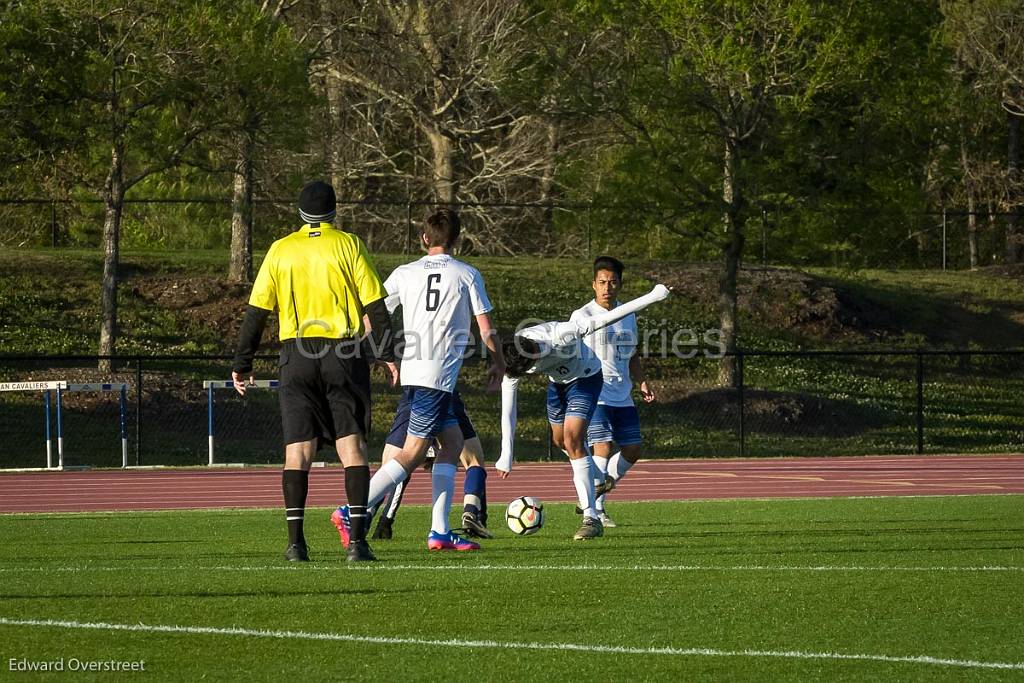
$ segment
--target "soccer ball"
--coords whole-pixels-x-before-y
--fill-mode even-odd
[[[544,521],[544,508],[541,502],[529,496],[522,496],[512,501],[508,506],[506,513],[506,522],[511,531],[518,535],[531,535],[540,530]]]

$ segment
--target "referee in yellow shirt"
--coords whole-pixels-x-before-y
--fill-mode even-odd
[[[332,186],[317,180],[304,186],[299,197],[299,214],[304,224],[299,230],[272,243],[255,280],[242,326],[232,374],[236,390],[244,395],[248,381],[252,381],[252,362],[270,312],[278,310],[281,342],[279,396],[285,445],[283,488],[289,543],[285,556],[288,561],[309,561],[303,530],[304,510],[308,487],[308,473],[320,443],[333,442],[345,470],[346,496],[351,509],[352,537],[347,553],[348,561],[371,561],[375,558],[366,541],[366,506],[370,479],[366,443],[370,422],[370,377],[367,356],[372,354],[360,341],[364,334],[363,314],[370,321],[371,333],[368,341],[376,360],[387,365],[393,385],[397,380],[393,337],[385,301],[386,292],[360,238],[335,228],[336,198]]]

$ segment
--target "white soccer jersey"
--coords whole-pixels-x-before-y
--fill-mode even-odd
[[[583,342],[601,360],[604,383],[598,403],[610,406],[633,406],[632,383],[629,371],[630,360],[636,351],[638,343],[638,332],[635,314],[630,315],[583,338]],[[607,311],[593,300],[574,312],[569,320],[576,322],[597,316]]]
[[[403,329],[404,341],[401,356],[401,385],[406,386],[419,386],[450,392],[454,390],[466,347],[472,342],[470,330],[472,317],[491,311],[492,306],[486,294],[482,277],[478,270],[446,254],[425,256],[414,262],[396,268],[383,284],[388,292],[387,304],[392,312],[400,302],[403,310]]]
[[[584,338],[655,303],[668,297],[670,289],[659,283],[649,293],[609,311],[601,309],[589,317],[580,317],[570,322],[551,322],[524,329],[518,333],[540,342],[542,355],[528,373],[545,373],[554,381],[568,382],[580,377],[589,376],[601,370],[601,362],[590,348],[580,342]],[[506,376],[502,381],[501,453],[494,467],[500,471],[511,472],[517,417],[517,398],[519,379]]]
[[[591,349],[580,341],[585,335],[592,334],[592,320],[581,322],[549,322],[523,329],[516,334],[538,342],[540,346],[540,356],[529,370],[527,374],[546,374],[553,383],[567,384],[579,378],[592,376],[601,372],[601,361],[596,357]],[[517,418],[517,399],[519,379],[505,376],[502,383],[502,408],[501,421],[502,431],[501,454],[495,466],[499,471],[510,471]]]
[[[547,322],[520,330],[517,335],[537,341],[541,347],[541,355],[527,372],[531,374],[546,374],[553,383],[567,384],[579,378],[591,376],[601,371],[601,362],[580,339],[589,331],[573,322]]]

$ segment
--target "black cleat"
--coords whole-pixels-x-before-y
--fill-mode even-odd
[[[611,475],[607,475],[603,484],[595,486],[595,498],[606,494],[614,490],[617,482]]]
[[[467,535],[477,538],[490,539],[494,538],[493,533],[489,531],[486,527],[480,520],[478,516],[471,512],[464,512],[462,516],[462,521],[463,529]]]
[[[307,545],[302,544],[292,544],[287,547],[284,558],[288,561],[293,562],[308,562],[309,560]]]
[[[393,520],[385,515],[380,518],[372,535],[372,538],[376,540],[390,540],[393,536],[393,531],[392,526]]]
[[[370,548],[368,544],[365,540],[354,540],[350,542],[346,555],[346,560],[350,562],[371,562],[377,559]]]

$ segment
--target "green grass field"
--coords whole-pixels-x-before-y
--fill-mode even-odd
[[[549,506],[547,526],[535,537],[518,538],[505,531],[476,554],[430,554],[424,548],[427,508],[405,507],[394,540],[374,546],[382,561],[372,566],[346,566],[325,509],[307,512],[307,536],[315,562],[298,567],[282,561],[284,525],[278,510],[1,516],[0,521],[0,652],[4,674],[14,662],[144,660],[146,680],[306,680],[372,679],[387,680],[1021,680],[1024,675],[1024,511],[1020,495],[983,497],[763,500],[616,504],[612,510],[621,526],[587,545],[569,541],[576,519],[568,505]]]

